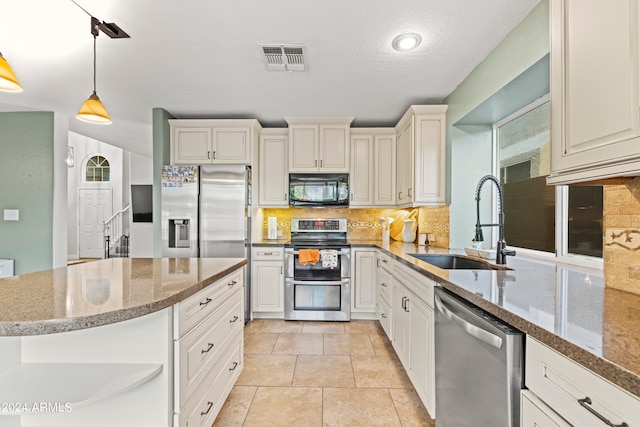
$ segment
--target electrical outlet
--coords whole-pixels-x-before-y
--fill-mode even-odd
[[[430,233],[428,235],[429,242],[434,242],[436,241],[435,236],[434,234]]]

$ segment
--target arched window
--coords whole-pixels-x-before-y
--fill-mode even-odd
[[[109,163],[107,159],[101,156],[94,156],[87,162],[86,169],[86,182],[105,182],[110,181],[110,167]]]

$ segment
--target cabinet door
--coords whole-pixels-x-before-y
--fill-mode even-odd
[[[409,318],[406,306],[406,302],[409,298],[406,288],[394,278],[392,298],[392,322],[393,326],[392,330],[393,338],[392,344],[396,352],[406,371],[408,372],[410,367],[408,360],[408,351],[410,328]]]
[[[280,207],[288,206],[288,183],[287,160],[287,142],[288,138],[286,135],[278,136],[269,136],[261,136],[260,145],[259,190],[259,203],[261,206]]]
[[[445,182],[446,178],[445,169],[445,117],[443,113],[439,118],[432,115],[416,115],[415,120],[416,136],[414,156],[414,173],[411,186],[410,194],[414,203],[422,204],[445,203]]]
[[[282,312],[284,309],[284,301],[283,294],[284,290],[283,271],[283,262],[263,261],[254,261],[252,268],[252,307],[254,312]]]
[[[373,179],[374,185],[374,206],[394,206],[396,202],[396,140],[395,135],[376,135],[374,138],[374,175]],[[353,152],[355,157],[357,153]]]
[[[289,151],[289,172],[306,172],[315,171],[319,169],[318,154],[318,138],[319,126],[315,125],[309,125],[307,126],[299,125],[290,126]]]
[[[319,153],[320,168],[322,172],[349,172],[349,165],[350,153],[349,146],[349,126],[320,125],[319,130],[320,134]]]
[[[374,204],[373,199],[374,177],[374,166],[373,135],[359,135],[351,137],[352,166],[351,166],[349,187],[350,193],[350,206],[356,207],[359,206],[371,206]]]
[[[409,348],[409,376],[416,390],[432,417],[435,417],[435,389],[434,372],[435,368],[434,357],[434,316],[433,309],[425,304],[417,298],[414,294],[410,293],[408,302],[405,302],[410,317],[409,339],[410,343]]]
[[[563,171],[596,168],[605,165],[617,165],[640,159],[639,142],[640,130],[638,110],[639,106],[638,1],[603,2],[596,0],[557,0],[550,2],[551,14],[551,87],[552,117],[551,121],[552,161],[552,176]],[[600,170],[583,176],[587,178],[597,178],[608,172]]]
[[[401,130],[398,135],[397,144],[397,156],[396,161],[397,165],[396,169],[397,177],[397,205],[410,204],[412,199],[411,179],[412,175],[412,148],[413,140],[412,135],[413,127],[410,121]]]
[[[212,158],[214,163],[249,164],[251,164],[251,133],[249,128],[213,128],[213,149]]]
[[[376,272],[376,250],[354,250],[355,268],[355,274],[353,290],[352,307],[352,311],[359,311],[374,312],[375,308]]]
[[[211,163],[212,139],[212,135],[211,128],[178,128],[173,128],[172,141],[173,158],[171,163],[176,164],[204,164]]]

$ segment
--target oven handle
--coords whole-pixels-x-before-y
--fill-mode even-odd
[[[299,255],[299,251],[298,250],[294,250],[289,248],[285,248],[285,254],[288,254]],[[336,249],[339,255],[347,255],[351,252],[350,251],[349,249],[342,249],[338,250]],[[319,249],[320,251],[326,249]]]
[[[342,279],[344,280],[336,281],[314,281],[316,280],[301,281],[293,280],[289,282],[295,285],[337,285],[348,284],[350,283],[350,279]]]

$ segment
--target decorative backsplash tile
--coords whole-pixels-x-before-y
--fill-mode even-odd
[[[636,178],[623,185],[604,185],[604,273],[606,286],[640,294],[640,178]]]
[[[263,235],[266,236],[267,228],[267,218],[274,215],[277,219],[278,228],[282,231],[282,238],[286,240],[290,238],[290,218],[312,218],[316,217],[327,218],[347,218],[348,224],[348,239],[353,240],[381,240],[382,227],[379,221],[380,217],[392,217],[400,210],[410,211],[414,208],[401,209],[397,208],[374,209],[342,208],[331,209],[295,208],[284,208],[282,209],[263,209]],[[418,233],[430,233],[434,235],[435,239],[431,246],[449,248],[449,206],[438,206],[436,207],[418,207]]]

